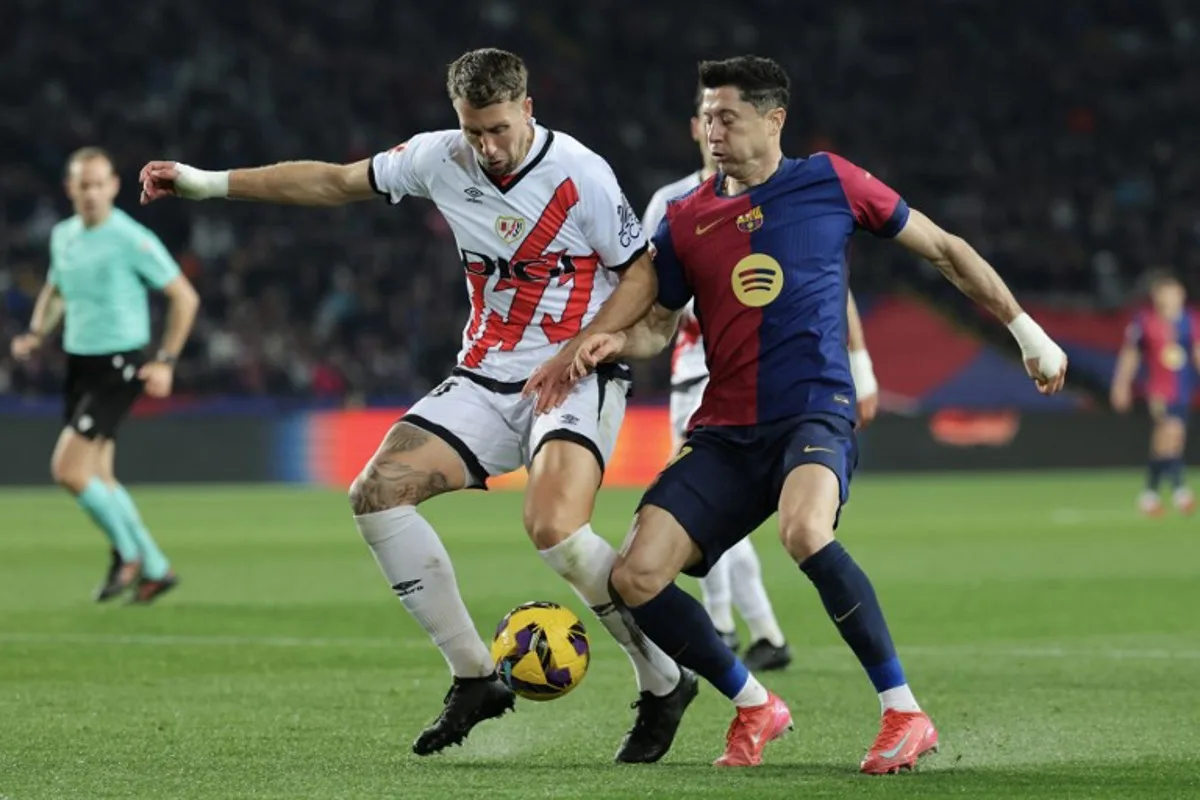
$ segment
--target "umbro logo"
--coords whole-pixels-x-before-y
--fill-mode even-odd
[[[430,392],[430,397],[438,397],[444,395],[456,386],[457,382],[453,380],[447,380]]]
[[[482,203],[481,197],[483,196],[484,192],[474,186],[470,186],[463,190],[468,202],[480,204]]]
[[[419,578],[415,580],[398,582],[391,587],[397,596],[402,598],[418,591],[423,590],[422,582]]]
[[[565,425],[578,425],[580,421],[579,417],[573,414],[565,413],[560,418],[560,422]]]

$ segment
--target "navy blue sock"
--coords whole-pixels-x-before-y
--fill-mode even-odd
[[[1184,482],[1184,463],[1182,457],[1175,457],[1165,460],[1164,475],[1170,482],[1173,489],[1178,489],[1182,487]]]
[[[719,636],[706,610],[696,599],[672,583],[656,596],[638,607],[626,606],[610,583],[609,589],[613,600],[620,609],[631,616],[643,633],[679,664],[693,670],[732,700],[744,687],[749,677],[748,670]]]
[[[1167,468],[1169,459],[1151,458],[1148,463],[1147,487],[1149,491],[1157,492],[1162,478]]]
[[[877,692],[882,692],[905,684],[906,680],[875,592],[869,579],[839,542],[834,541],[798,565],[818,591],[828,614],[866,671]]]

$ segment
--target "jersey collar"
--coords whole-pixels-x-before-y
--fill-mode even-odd
[[[480,169],[495,188],[504,195],[511,190],[544,159],[553,142],[554,132],[537,124],[532,118],[530,123],[534,130],[534,138],[526,157],[521,166],[517,171],[501,177],[494,176],[480,165]]]

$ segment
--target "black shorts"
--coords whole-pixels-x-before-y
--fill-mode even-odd
[[[701,561],[684,572],[702,578],[727,550],[757,529],[777,510],[785,478],[797,466],[810,463],[822,464],[834,472],[840,482],[840,505],[848,500],[849,486],[858,456],[853,422],[837,415],[813,414],[750,426],[709,426],[697,428],[643,496],[640,505],[655,505],[671,513],[701,550]]]
[[[88,439],[104,438],[113,439],[119,426],[143,390],[143,382],[137,376],[138,370],[147,359],[139,350],[105,355],[68,355],[67,374],[64,390],[64,424]]]

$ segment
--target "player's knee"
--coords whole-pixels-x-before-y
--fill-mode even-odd
[[[81,493],[94,476],[80,465],[68,459],[56,458],[51,460],[51,475],[56,484],[75,494]]]
[[[1182,452],[1185,440],[1185,430],[1181,420],[1177,419],[1172,419],[1166,427],[1165,434],[1165,443],[1167,448],[1172,456],[1176,456]]]
[[[834,538],[832,522],[824,517],[824,515],[815,511],[802,511],[791,515],[785,520],[781,521],[780,534],[783,545],[793,559],[798,563],[806,559],[830,543]]]
[[[567,504],[556,503],[551,505],[527,506],[524,516],[524,524],[528,535],[538,550],[546,550],[559,544],[579,530],[587,521],[587,514],[581,514]]]
[[[354,479],[349,490],[349,499],[354,515],[364,515],[388,510],[402,504],[398,499],[395,492],[388,485],[389,481],[376,471],[368,467]]]
[[[636,607],[648,602],[664,590],[671,580],[670,576],[663,574],[661,570],[643,560],[619,558],[614,565],[609,583],[626,606]]]
[[[418,470],[407,464],[372,461],[353,481],[349,490],[349,501],[355,516],[380,512],[406,505],[415,506],[436,495],[448,490],[447,480],[440,473]]]

